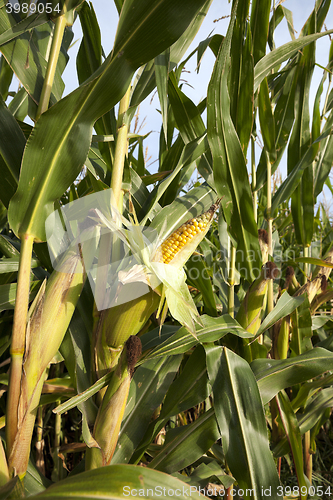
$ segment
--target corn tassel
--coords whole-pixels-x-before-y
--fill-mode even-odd
[[[33,311],[28,324],[27,331],[26,345],[21,382],[21,391],[18,409],[18,423],[16,435],[12,448],[7,451],[10,472],[23,477],[26,471],[29,458],[31,441],[37,409],[48,365],[56,354],[67,329],[83,286],[85,276],[81,269],[81,256],[72,252],[65,256],[62,272],[54,271],[45,288],[40,294],[36,302],[32,307]]]

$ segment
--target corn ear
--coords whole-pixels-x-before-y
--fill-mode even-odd
[[[177,267],[182,267],[195,250],[208,231],[212,221],[214,214],[218,208],[220,200],[219,200],[209,208],[210,209],[199,216],[188,220],[161,243],[152,259],[153,262],[160,262],[166,264],[170,264]]]
[[[148,293],[131,301],[119,305],[103,311],[99,314],[95,321],[94,336],[96,340],[95,349],[95,367],[99,378],[109,371],[114,365],[122,349],[122,347],[129,337],[138,333],[146,323],[153,312],[157,309],[160,298],[152,289]],[[130,284],[123,287],[124,294],[131,287]]]
[[[268,261],[263,267],[259,278],[252,283],[238,311],[236,318],[240,325],[255,336],[260,326],[265,307],[268,284],[269,280],[274,278],[277,271],[277,266],[272,262]],[[242,356],[249,362],[259,356],[260,358],[260,349],[264,348],[258,344],[258,342],[248,345],[250,341],[249,339],[239,339],[239,346]]]
[[[283,318],[279,326],[279,330],[278,332],[276,344],[276,348],[274,348],[275,359],[286,359],[288,354],[289,347],[290,327],[290,316]]]
[[[242,327],[254,335],[256,334],[260,326],[264,303],[266,295],[268,282],[270,279],[274,278],[277,271],[276,265],[269,260],[262,269],[260,277],[252,283],[238,311],[236,318]]]
[[[110,464],[118,439],[119,432],[128,396],[130,384],[136,362],[141,354],[141,342],[139,338],[135,336],[130,336],[126,343],[117,365],[98,412],[94,427],[93,436],[99,447],[89,448],[86,454],[86,470],[88,470]]]
[[[313,279],[308,281],[301,287],[297,291],[293,296],[299,296],[303,294],[303,293],[307,293],[310,305],[316,296],[325,286],[328,278],[332,270],[332,268],[324,266],[317,266],[313,274]],[[329,264],[333,264],[333,247],[328,253],[324,260]]]
[[[43,292],[38,297],[37,301],[33,304],[28,325],[21,383],[21,391],[18,410],[18,424],[16,436],[8,457],[9,469],[22,477],[27,469],[29,457],[31,439],[38,405],[46,373],[46,369],[57,352],[65,334],[81,292],[85,278],[82,268],[80,255],[70,251],[64,259],[62,268],[63,272],[54,271],[51,276]]]

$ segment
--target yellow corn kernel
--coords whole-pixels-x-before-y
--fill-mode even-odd
[[[161,245],[158,251],[161,256],[159,261],[167,264],[171,262],[174,258],[183,248],[187,243],[191,242],[194,237],[201,233],[203,237],[206,232],[215,212],[219,205],[219,199],[215,204],[211,206],[209,210],[198,217],[190,219],[183,224],[166,239]]]

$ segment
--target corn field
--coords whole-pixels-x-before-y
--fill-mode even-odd
[[[330,0],[313,0],[313,10],[300,32],[296,32],[287,2],[238,0],[220,2],[220,15],[229,17],[225,34],[213,34],[192,45],[214,0],[114,0],[119,18],[112,51],[105,55],[93,2],[82,0],[0,0],[0,411],[0,500],[28,497],[35,500],[154,498],[299,499],[328,499],[333,497],[333,334],[332,307],[333,229],[324,200],[333,195],[330,172],[333,161],[333,10]],[[150,138],[137,128],[140,104],[156,93],[160,114],[158,165],[148,166],[145,151]],[[206,95],[198,103],[189,98],[184,80],[185,65],[191,58],[199,65],[209,52],[215,56]],[[67,65],[76,65],[78,88],[66,94],[63,72]],[[320,38],[328,45],[326,67],[317,62],[316,43]],[[288,27],[290,39],[277,46],[275,33],[280,24]],[[83,32],[76,60],[70,58],[77,25]],[[322,78],[312,100],[314,69],[320,67]]]

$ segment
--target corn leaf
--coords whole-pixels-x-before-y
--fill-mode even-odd
[[[274,492],[280,484],[273,458],[269,448],[264,410],[255,378],[247,362],[228,349],[218,346],[206,347],[208,373],[212,386],[214,398],[214,408],[221,435],[223,451],[232,475],[236,478],[238,486],[244,490],[244,498],[265,499],[264,490],[271,487]],[[245,493],[246,490],[252,490],[251,493]]]
[[[31,500],[59,500],[65,498],[69,498],[74,495],[78,498],[92,499],[117,500],[123,499],[124,495],[130,500],[137,498],[139,491],[148,500],[152,500],[156,498],[156,492],[160,492],[160,498],[165,499],[171,497],[167,490],[172,490],[179,500],[184,500],[189,497],[190,489],[188,485],[178,479],[155,470],[131,465],[111,465],[82,473],[73,476],[55,484],[37,496],[30,496]],[[195,500],[202,500],[198,492],[191,490],[191,497]]]
[[[167,125],[168,121],[167,118],[168,106],[167,91],[168,81],[168,77],[170,62],[170,49],[168,49],[160,54],[155,58],[155,73],[157,89],[160,102],[165,140],[167,143]]]
[[[1,97],[0,98],[0,127],[1,131],[0,140],[0,163],[2,175],[2,180],[0,184],[0,199],[7,208],[10,200],[17,188],[22,157],[26,142],[24,135],[16,121],[11,113],[8,109]],[[15,147],[13,147],[13,143],[15,143]]]
[[[283,360],[273,360],[259,359],[255,360],[251,363],[251,367],[256,377],[263,402],[265,404],[273,398],[279,391],[296,384],[302,383],[320,375],[325,372],[333,369],[333,353],[320,347],[316,347],[310,351],[292,358]]]
[[[214,184],[219,195],[222,199],[223,212],[228,225],[229,232],[237,245],[238,254],[242,257],[242,269],[246,271],[247,279],[251,280],[255,268],[261,268],[261,256],[257,234],[257,228],[254,218],[252,196],[243,152],[230,113],[230,103],[228,87],[229,61],[230,47],[236,12],[236,4],[235,4],[227,34],[221,47],[208,88],[207,103],[207,134],[213,158]],[[249,257],[250,251],[253,258]]]
[[[256,91],[263,79],[269,75],[273,68],[296,54],[300,49],[324,36],[331,34],[333,30],[329,30],[325,32],[304,36],[294,41],[289,42],[276,49],[275,49],[265,56],[255,65],[254,74],[254,91]]]
[[[204,326],[196,328],[196,335],[200,343],[206,343],[213,342],[223,337],[229,333],[236,335],[243,338],[249,338],[253,336],[241,327],[232,317],[227,314],[217,318],[211,318],[205,315],[201,316],[201,319]],[[183,326],[173,335],[162,344],[151,351],[147,358],[150,359],[166,355],[173,355],[186,352],[192,347],[199,343]]]
[[[252,36],[250,26],[247,20],[249,13],[249,8],[250,2],[247,0],[238,3],[236,18],[233,33],[230,50],[231,58],[229,87],[230,103],[230,114],[240,141],[244,155],[246,153],[253,125],[253,105],[254,101],[253,94],[253,75],[254,67],[252,49]]]
[[[254,0],[252,3],[250,23],[253,42],[253,50],[254,64],[256,65],[260,59],[262,59],[265,55],[269,29],[269,15],[271,6],[271,2],[268,0]]]
[[[303,500],[307,499],[307,494],[302,493],[307,490],[307,484],[303,469],[303,459],[302,440],[297,420],[288,397],[286,393],[283,391],[278,394],[276,401],[279,409],[280,415],[289,443],[295,466],[299,489],[301,493],[300,498]]]
[[[171,474],[188,466],[195,462],[204,455],[219,438],[219,431],[215,416],[214,410],[210,409],[198,418],[191,424],[169,430],[166,435],[166,441],[161,450],[149,464],[149,468],[159,470]]]
[[[191,355],[186,363],[179,376],[172,383],[166,395],[160,415],[157,419],[151,422],[143,438],[134,453],[131,460],[132,463],[138,463],[147,448],[153,441],[160,431],[165,425],[171,416],[172,416],[192,408],[203,401],[208,397],[211,390],[208,380],[206,365],[206,357],[202,346],[198,346]]]
[[[264,332],[271,327],[281,319],[287,316],[293,312],[297,307],[301,305],[304,300],[304,297],[292,297],[286,292],[284,292],[278,301],[276,305],[272,311],[268,314],[262,323],[253,341]]]

